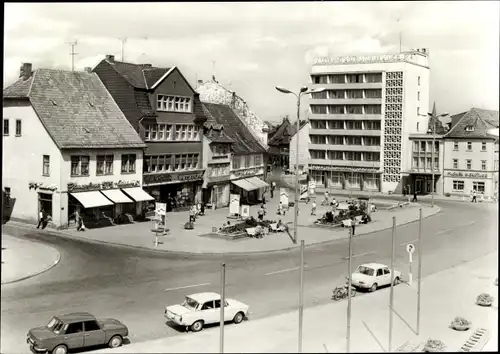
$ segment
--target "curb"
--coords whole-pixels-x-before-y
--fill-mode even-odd
[[[183,251],[161,250],[140,246],[133,246],[114,242],[90,239],[73,235],[58,231],[48,230],[44,233],[59,237],[61,236],[65,238],[93,244],[102,244],[111,245],[111,246],[156,253],[165,254],[191,256],[220,256],[229,255],[227,256],[258,255],[291,251],[295,249],[301,249],[299,244],[279,249],[260,251],[234,252],[220,252],[216,253],[212,252],[191,252]],[[347,236],[340,238],[317,242],[310,244],[306,244],[305,247],[312,247],[329,243],[339,242],[348,238]],[[384,228],[358,234],[352,237],[359,237],[386,230],[391,228],[391,226]],[[396,225],[396,227],[407,225],[418,221],[418,219]],[[29,226],[22,224],[15,225],[17,226],[12,225],[12,227],[31,229]],[[433,214],[422,218],[424,219],[435,216],[442,212],[441,207],[440,210]],[[314,228],[311,226],[298,226],[301,227]]]
[[[40,271],[38,271],[32,274],[14,280],[3,282],[1,282],[1,285],[5,285],[14,283],[22,281],[39,275],[48,271],[54,267],[59,263],[61,259],[61,255],[59,251],[53,247],[51,246],[47,246],[46,244],[47,247],[51,247],[55,249],[58,255],[57,258],[54,263],[50,265],[46,268]]]

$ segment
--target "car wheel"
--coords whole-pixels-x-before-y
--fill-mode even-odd
[[[200,320],[195,322],[191,325],[191,330],[194,332],[198,332],[202,330],[203,328],[203,321]]]
[[[67,349],[66,345],[62,344],[54,348],[52,352],[54,354],[67,354]]]
[[[371,286],[370,291],[371,292],[373,292],[377,290],[377,283],[375,283]]]
[[[236,324],[238,324],[242,322],[244,318],[244,314],[242,312],[238,312],[234,317],[233,322]]]
[[[115,335],[110,339],[109,344],[108,342],[110,348],[116,348],[121,346],[123,342],[123,340],[121,336],[119,335]]]
[[[399,276],[398,278],[397,276],[394,280],[393,284],[394,286],[399,284],[400,282]]]

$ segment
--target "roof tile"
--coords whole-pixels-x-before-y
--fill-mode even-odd
[[[27,97],[29,93],[30,88],[33,81],[33,74],[28,80],[24,80],[22,77],[20,78],[11,85],[3,90],[3,97],[6,98],[16,98]]]
[[[473,108],[468,111],[460,113],[456,115],[452,116],[452,123],[450,131],[444,136],[447,138],[493,138],[489,133],[488,135],[488,130],[499,127],[499,111],[488,110],[476,108]],[[466,126],[474,126],[474,131],[466,131]]]

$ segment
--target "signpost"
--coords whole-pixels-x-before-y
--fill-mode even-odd
[[[288,208],[289,204],[289,192],[288,188],[280,188],[280,201],[282,204],[284,208]]]
[[[166,207],[166,203],[155,202],[155,215],[154,220],[155,220],[154,224],[155,228],[155,247],[158,247],[158,232],[159,226],[163,224],[163,228],[162,235],[164,234],[166,227],[166,214],[167,210]]]
[[[234,215],[235,214],[239,214],[240,212],[240,195],[238,194],[231,194],[230,196],[230,200],[229,213]]]
[[[415,247],[412,243],[406,245],[406,251],[408,252],[409,260],[409,277],[408,283],[411,287],[412,283],[412,254],[414,253]]]

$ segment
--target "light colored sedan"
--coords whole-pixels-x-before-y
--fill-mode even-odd
[[[391,284],[391,271],[389,267],[385,265],[376,263],[369,263],[360,265],[352,275],[352,285],[358,288],[368,289],[373,292],[378,289],[377,288]],[[394,286],[400,283],[401,277],[401,272],[396,270],[395,269],[394,276]]]
[[[165,318],[181,326],[185,326],[186,330],[190,329],[194,332],[198,332],[202,330],[205,324],[219,323],[220,321],[221,295],[211,292],[205,292],[186,296],[182,304],[178,305],[168,306],[165,309]],[[233,299],[225,299],[224,316],[224,321],[232,321],[237,324],[241,323],[244,319],[248,318],[249,312],[249,306],[243,303]]]

